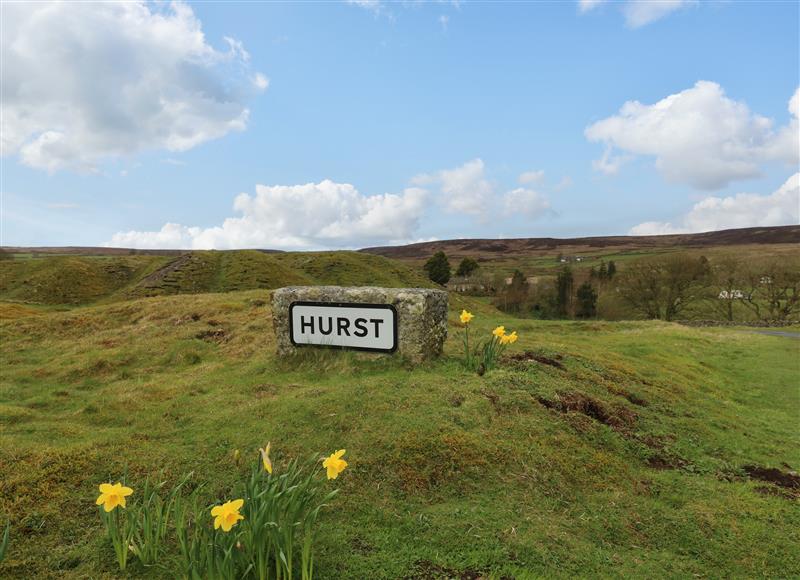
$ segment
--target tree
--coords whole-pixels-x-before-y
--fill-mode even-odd
[[[620,277],[618,288],[621,297],[647,318],[671,321],[684,311],[686,307],[700,299],[708,285],[707,266],[703,261],[684,254],[673,254],[660,259],[634,261]]]
[[[613,278],[616,273],[616,266],[614,262],[615,261],[609,261],[607,268],[607,275],[608,279],[613,279]]]
[[[580,285],[577,290],[576,295],[577,302],[576,315],[577,318],[594,318],[597,313],[597,301],[598,295],[591,283],[587,281]]]
[[[605,262],[601,260],[601,263],[598,272],[598,277],[600,280],[604,280],[608,278],[608,273],[607,266]]]
[[[742,290],[742,303],[754,312],[757,317],[762,320],[789,320],[800,312],[800,261],[785,257],[765,263],[753,262],[745,269],[746,273],[743,277],[745,284]]]
[[[556,302],[558,315],[565,318],[570,315],[572,304],[572,297],[574,280],[571,268],[568,266],[564,266],[557,276],[556,285]]]
[[[430,280],[441,285],[445,285],[449,280],[451,276],[451,269],[449,261],[443,251],[436,252],[425,264],[424,268],[427,273]]]
[[[519,313],[523,311],[527,302],[529,289],[526,277],[520,270],[514,270],[509,284],[505,284],[502,290],[500,298],[496,303],[498,307],[507,312]]]
[[[460,263],[456,272],[456,276],[465,277],[471,276],[473,272],[479,268],[479,265],[477,261],[468,257],[463,259]]]
[[[747,286],[742,277],[743,270],[741,261],[731,253],[716,260],[711,269],[711,284],[708,299],[713,309],[718,311],[728,321],[734,321],[734,306],[736,301],[740,302],[745,298],[741,288]]]

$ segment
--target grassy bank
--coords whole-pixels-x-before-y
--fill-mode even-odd
[[[257,449],[271,439],[277,471],[292,457],[346,448],[350,468],[336,481],[343,491],[321,516],[317,569],[320,578],[379,578],[512,577],[592,575],[788,577],[800,575],[800,510],[796,489],[758,480],[753,466],[787,470],[800,466],[798,367],[798,340],[719,329],[694,329],[659,323],[595,323],[512,321],[485,304],[451,299],[451,335],[443,359],[415,367],[398,360],[342,353],[310,354],[292,361],[275,361],[270,312],[264,291],[144,298],[59,312],[13,308],[0,327],[2,381],[0,385],[0,517],[12,520],[11,546],[0,577],[114,577],[113,554],[102,536],[94,500],[98,483],[126,476],[133,488],[150,473],[174,482],[190,470],[209,485],[209,500],[223,499],[248,468],[233,461],[234,449],[253,460]],[[478,333],[504,322],[522,336],[501,368],[482,377],[465,372],[458,362],[459,344],[456,308],[473,307]],[[132,577],[174,577],[173,561],[147,570],[134,561],[129,572]]]

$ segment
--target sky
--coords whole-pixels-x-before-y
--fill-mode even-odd
[[[563,237],[694,232],[741,227],[798,224],[800,208],[800,2],[685,1],[433,2],[363,0],[346,2],[228,2],[2,3],[2,152],[0,244],[15,246],[100,246],[204,249],[271,248],[290,250],[353,248],[455,238]]]

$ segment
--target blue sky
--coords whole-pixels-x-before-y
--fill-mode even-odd
[[[556,2],[555,3],[386,2],[3,5],[3,245],[102,245],[199,248],[274,247],[289,249],[353,247],[455,237],[553,237],[694,231],[799,222],[798,116],[800,75],[800,4],[793,2]]]

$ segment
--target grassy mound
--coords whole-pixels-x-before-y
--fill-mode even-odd
[[[320,578],[446,578],[619,575],[638,576],[796,576],[800,573],[798,492],[788,471],[800,465],[796,415],[799,404],[795,340],[724,329],[692,329],[660,323],[511,322],[489,307],[454,297],[447,354],[437,362],[412,366],[396,359],[312,350],[293,360],[275,360],[270,309],[263,291],[146,298],[0,321],[3,371],[0,384],[0,515],[12,521],[11,547],[0,576],[71,578],[114,576],[113,553],[103,538],[94,502],[98,483],[126,476],[133,487],[151,473],[173,483],[191,469],[210,486],[211,499],[221,499],[248,468],[233,461],[234,449],[255,460],[256,449],[271,439],[276,471],[291,457],[346,448],[350,467],[336,482],[342,489],[333,506],[322,513],[316,569]],[[514,324],[521,337],[499,369],[480,377],[461,368],[456,310],[465,304],[476,311],[475,334],[487,334],[496,323]],[[357,276],[346,256],[324,262],[310,259],[304,277]],[[136,577],[174,577],[169,560],[165,569],[145,569],[135,562],[129,573]]]
[[[383,257],[353,252],[331,252],[275,254],[246,250],[242,251],[205,251],[189,252],[175,257],[143,255],[121,256],[50,256],[0,261],[0,299],[48,305],[75,305],[126,300],[132,298],[194,293],[225,292],[303,284],[365,285],[430,287],[431,283],[419,273],[406,266]]]
[[[151,256],[124,256],[104,257],[67,255],[39,258],[4,260],[0,262],[0,299],[51,305],[59,304],[72,305],[91,303],[120,290],[164,261],[164,258]]]

